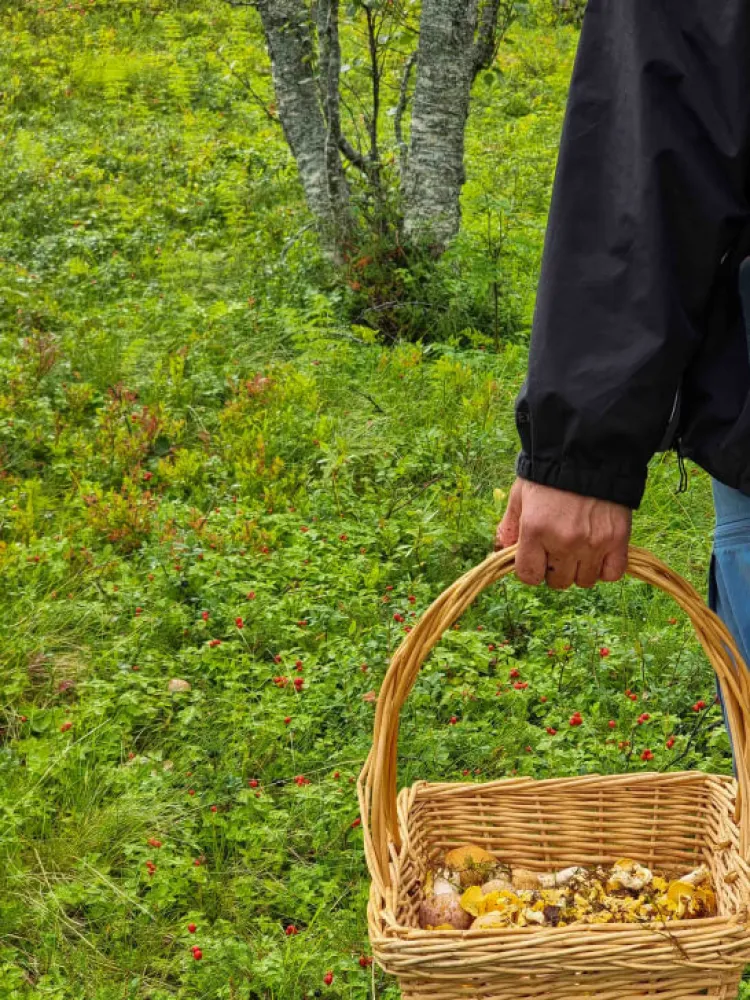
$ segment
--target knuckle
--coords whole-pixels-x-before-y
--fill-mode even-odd
[[[606,551],[616,544],[616,536],[613,530],[600,530],[592,535],[590,542],[592,549],[600,551]]]
[[[538,518],[526,515],[522,521],[522,530],[525,537],[536,540],[540,538],[544,533],[544,523]]]
[[[543,577],[534,568],[522,563],[516,565],[516,575],[522,583],[532,586],[538,586],[542,581]]]
[[[628,543],[630,535],[630,532],[627,526],[623,525],[615,528],[612,533],[611,538],[613,544],[619,547],[626,547]]]
[[[618,560],[619,561],[609,561],[602,572],[602,579],[606,582],[617,582],[625,575],[626,569],[626,563]]]
[[[583,545],[586,539],[584,534],[580,529],[571,526],[559,529],[557,533],[557,543],[566,551],[577,549]]]

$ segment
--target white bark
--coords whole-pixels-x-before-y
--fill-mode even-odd
[[[316,219],[326,248],[335,252],[348,225],[349,193],[338,152],[338,74],[340,58],[338,44],[337,0],[322,0],[324,36],[321,40],[324,62],[321,66],[321,78],[315,79],[314,50],[309,11],[304,0],[258,0],[257,4],[271,57],[273,78],[279,117],[288,143],[295,159],[308,206]],[[321,105],[321,85],[325,96]]]
[[[468,117],[471,85],[478,70],[494,57],[499,0],[423,0],[417,63],[418,67],[411,122],[411,135],[404,184],[404,232],[407,238],[428,242],[439,250],[457,233],[460,223],[460,193],[465,179],[464,164],[464,137]]]

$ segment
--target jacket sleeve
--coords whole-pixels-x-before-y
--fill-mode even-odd
[[[515,409],[522,448],[517,469],[521,478],[637,508],[644,492],[648,463],[663,438],[683,373],[707,331],[709,303],[720,266],[748,219],[750,87],[750,4],[745,0],[589,0],[569,97],[550,212],[532,335],[528,375]]]

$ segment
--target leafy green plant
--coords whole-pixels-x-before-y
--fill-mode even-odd
[[[377,245],[348,265],[359,290],[333,283],[315,248],[295,177],[275,124],[223,63],[229,45],[258,94],[268,87],[266,64],[253,23],[218,0],[197,3],[46,0],[3,9],[0,39],[3,145],[0,151],[0,578],[3,582],[0,708],[0,996],[9,1000],[268,1000],[397,998],[395,987],[369,963],[365,924],[367,881],[354,780],[368,751],[377,692],[392,652],[440,590],[487,554],[512,476],[516,444],[512,409],[526,364],[526,346],[556,141],[576,34],[530,17],[512,31],[496,72],[479,80],[469,129],[463,235],[430,276],[412,259],[393,289],[380,269]],[[732,764],[710,673],[683,619],[662,596],[633,583],[564,595],[530,591],[509,580],[484,595],[435,649],[405,705],[399,779],[464,780],[695,767],[729,773]],[[668,455],[655,462],[637,537],[702,586],[712,520],[709,481],[695,469],[689,498],[675,494],[679,473]],[[366,311],[390,294],[398,302],[378,326]]]

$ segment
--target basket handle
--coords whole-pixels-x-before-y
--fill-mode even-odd
[[[395,652],[380,690],[375,717],[373,744],[358,782],[367,863],[375,886],[385,899],[390,885],[390,851],[400,848],[397,813],[397,746],[400,712],[426,658],[446,630],[450,628],[483,590],[514,570],[516,550],[514,546],[490,556],[451,585],[434,601]],[[734,748],[738,787],[735,815],[740,828],[740,852],[747,859],[750,828],[750,674],[727,628],[707,606],[695,588],[645,549],[630,547],[627,573],[669,594],[690,617],[697,636],[719,680]]]

